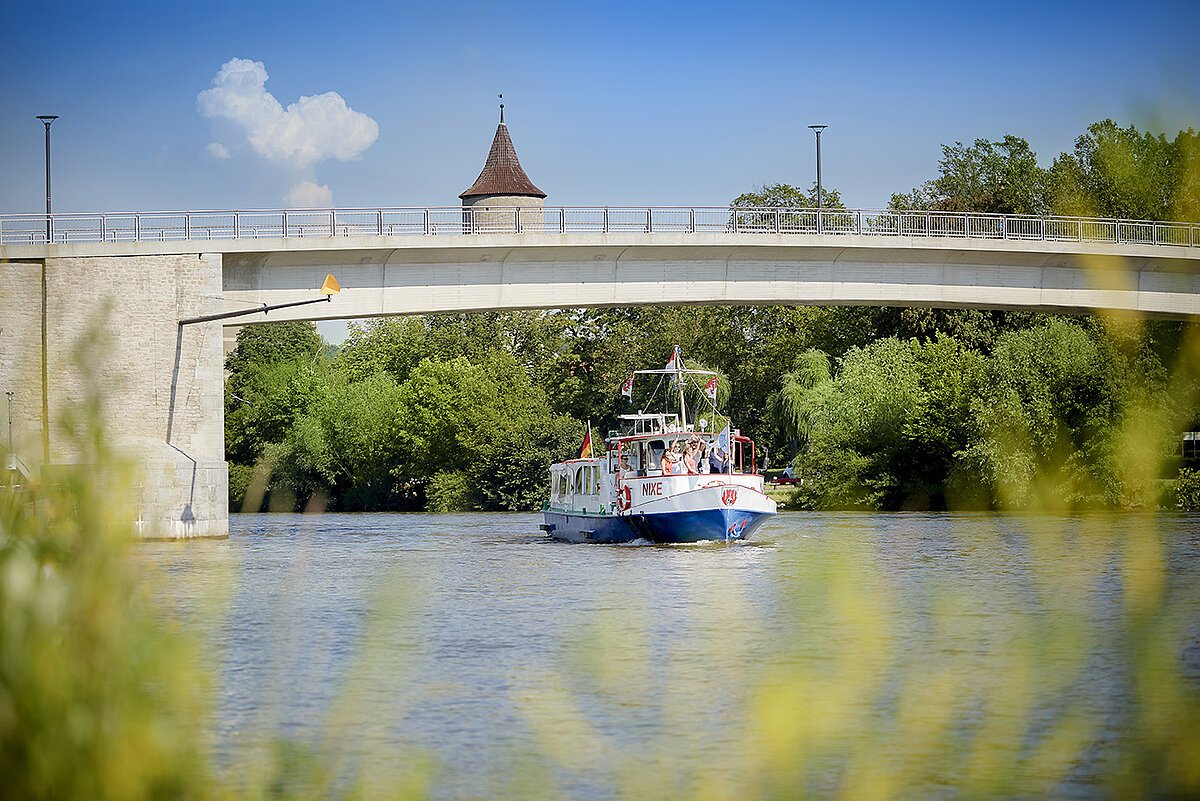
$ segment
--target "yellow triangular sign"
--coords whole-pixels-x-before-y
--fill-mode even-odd
[[[323,284],[320,289],[321,294],[326,295],[334,295],[340,293],[341,289],[339,284],[333,274],[327,274]]]

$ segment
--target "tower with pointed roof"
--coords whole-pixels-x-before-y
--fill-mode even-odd
[[[464,213],[464,221],[477,231],[510,232],[529,229],[534,225],[541,227],[543,223],[543,201],[547,194],[533,184],[521,166],[504,120],[503,104],[501,104],[499,123],[483,169],[472,186],[460,194],[463,208],[473,210],[470,214]]]

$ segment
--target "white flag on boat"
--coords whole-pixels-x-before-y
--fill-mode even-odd
[[[683,368],[681,349],[679,345],[675,345],[670,359],[664,369],[676,373],[671,376],[672,387],[676,386],[678,379],[678,375],[677,371]]]
[[[675,371],[681,364],[681,349],[679,345],[675,345],[673,350],[672,355],[664,369],[668,371]]]
[[[714,376],[709,379],[704,388],[704,393],[711,401],[716,401],[718,390],[718,378]]]
[[[619,393],[630,401],[632,401],[632,394],[635,374],[631,374],[622,385]]]
[[[717,444],[718,448],[728,454],[730,450],[731,427],[727,425],[718,435]]]

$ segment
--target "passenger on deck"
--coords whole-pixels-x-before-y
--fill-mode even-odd
[[[688,441],[684,449],[682,462],[687,474],[692,475],[698,474],[698,470],[697,459],[699,451],[699,441],[696,437]]]
[[[713,473],[724,473],[728,472],[725,452],[718,444],[709,454],[710,470]]]
[[[698,465],[699,474],[706,474],[710,473],[711,467],[708,448],[706,442],[702,441],[699,444],[699,449],[696,458]]]
[[[677,442],[669,446],[665,449],[661,458],[662,473],[665,475],[678,473],[680,464],[680,454],[675,450],[679,443]]]

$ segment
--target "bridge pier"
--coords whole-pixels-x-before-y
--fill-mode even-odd
[[[222,311],[222,257],[218,254],[191,253],[167,255],[55,256],[51,247],[44,259],[14,260],[0,264],[0,389],[12,392],[14,452],[28,473],[80,461],[84,458],[62,425],[72,409],[98,389],[102,403],[100,415],[111,447],[140,466],[136,527],[142,536],[174,538],[227,536],[228,532],[227,467],[224,459],[222,330],[219,322],[178,327],[178,319]]]

